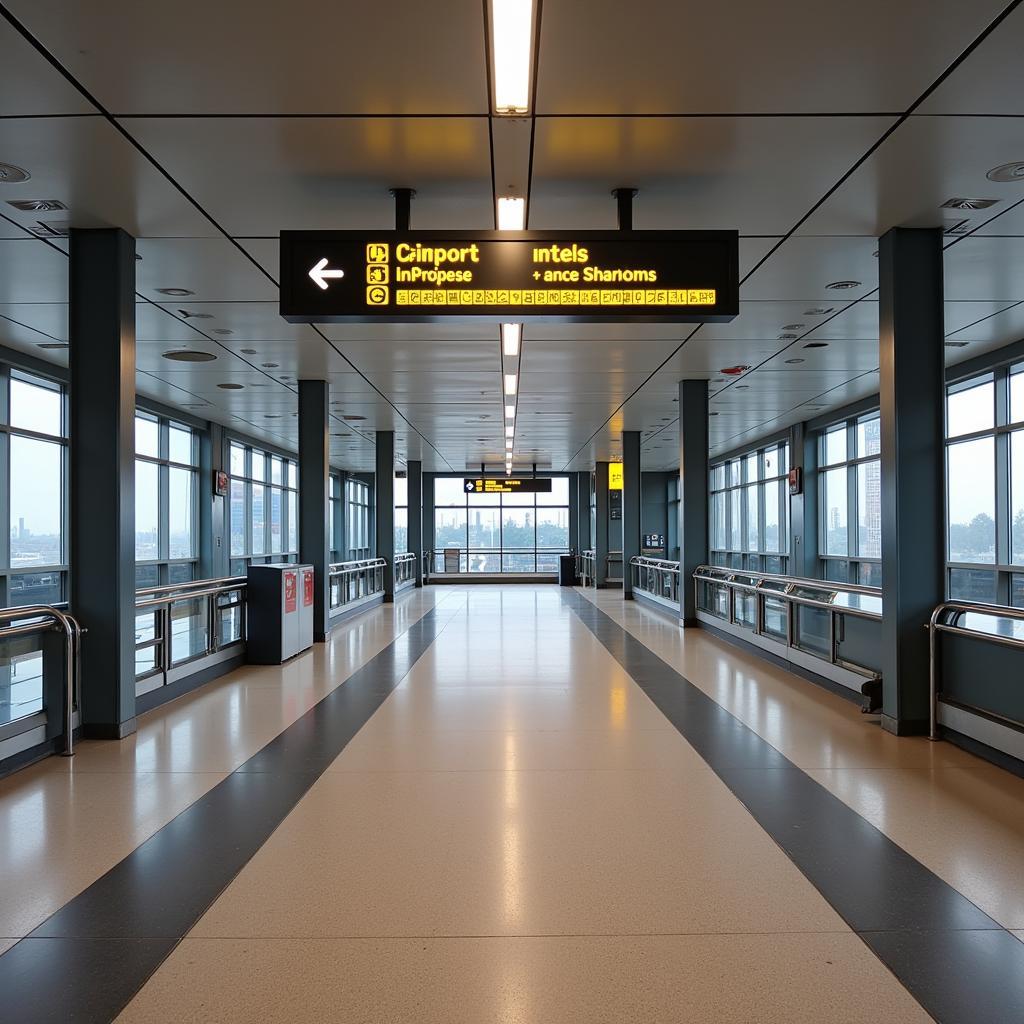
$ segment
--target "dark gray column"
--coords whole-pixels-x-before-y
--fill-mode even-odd
[[[199,489],[200,495],[200,576],[206,579],[222,578],[230,574],[230,541],[228,533],[227,512],[228,496],[220,496],[215,493],[215,474],[228,468],[224,465],[225,449],[225,430],[220,424],[210,423],[201,438],[200,447],[201,476]]]
[[[329,510],[329,383],[322,380],[299,380],[299,555],[301,563],[313,565],[315,575],[314,618],[314,640],[324,642],[329,632],[330,601],[329,596],[330,583],[329,574],[331,544]]]
[[[568,478],[568,496],[569,508],[568,512],[569,520],[569,548],[573,553],[577,553],[581,550],[579,536],[579,510],[578,477],[577,473],[571,473]]]
[[[589,471],[576,473],[571,485],[575,487],[577,492],[578,526],[579,545],[581,551],[589,550],[592,545],[590,513],[590,497],[591,475]]]
[[[597,462],[595,472],[595,492],[596,516],[594,544],[595,556],[595,584],[598,589],[606,587],[608,546],[608,521],[609,507],[608,484],[609,475],[608,462]]]
[[[630,568],[630,560],[641,554],[641,436],[639,431],[624,431],[622,435],[623,468],[622,520],[623,597],[627,600],[633,600],[632,575]]]
[[[708,389],[706,380],[681,380],[679,384],[678,408],[680,441],[679,516],[680,578],[679,582],[680,620],[683,626],[696,625],[696,603],[692,575],[696,568],[708,560]]]
[[[120,738],[135,731],[135,565],[134,422],[135,400],[135,240],[120,229],[72,229],[70,243],[70,480],[71,610],[89,632],[82,645],[82,684],[81,711],[83,734],[103,738]]]
[[[820,574],[818,554],[817,439],[806,427],[805,423],[798,423],[791,428],[789,445],[791,468],[799,469],[801,478],[801,494],[787,496],[790,506],[790,546],[789,575],[808,578],[817,578]]]
[[[929,712],[928,636],[924,628],[934,607],[944,599],[944,459],[943,280],[941,229],[892,229],[881,238],[879,252],[882,585],[884,612],[882,627],[883,727],[896,734],[918,734],[927,731]]]
[[[384,572],[384,600],[386,604],[394,601],[394,431],[376,431],[376,441],[375,503],[376,543],[376,555],[387,560],[387,566]]]
[[[423,543],[422,474],[422,461],[408,461],[407,466],[408,504],[407,514],[408,530],[408,549],[416,555],[415,578],[415,587],[422,587]]]

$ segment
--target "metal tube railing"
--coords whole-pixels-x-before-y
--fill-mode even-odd
[[[74,617],[52,606],[45,605],[0,609],[0,623],[29,619],[36,620],[17,626],[0,626],[0,639],[6,636],[18,636],[45,631],[56,626],[65,634],[65,673],[63,726],[64,746],[62,753],[66,757],[74,754],[73,738],[73,717],[75,696],[78,691],[80,676],[80,654],[81,636],[85,632]]]
[[[989,604],[952,601],[947,601],[939,605],[933,610],[927,625],[929,632],[929,686],[930,706],[929,739],[940,740],[938,729],[938,707],[940,699],[938,672],[938,634],[949,633],[986,641],[1002,646],[1024,648],[1024,638],[980,630],[960,625],[958,620],[965,614],[975,614],[1013,621],[1024,621],[1024,609]],[[981,711],[988,715],[993,713],[980,708],[964,705],[969,710]],[[1004,719],[1019,727],[1024,723],[1015,720]],[[942,621],[948,615],[951,621]]]
[[[633,589],[679,605],[679,584],[680,570],[678,562],[644,556],[634,556],[630,561],[631,585]]]
[[[382,558],[372,558],[332,564],[329,571],[330,587],[330,605],[332,609],[339,608],[356,600],[383,591],[384,587],[383,574],[388,562]]]
[[[453,545],[449,548],[436,548],[424,554],[425,562],[429,567],[427,572],[432,575],[443,575],[436,567],[439,558],[443,558],[445,550],[458,550],[460,554],[460,573],[471,573],[475,571],[506,574],[518,572],[531,573],[535,572],[555,576],[558,571],[557,560],[559,556],[570,553],[567,548],[554,548],[532,547],[520,549],[493,547],[478,547],[467,548]],[[517,556],[524,556],[534,561],[534,568],[519,569],[505,568],[501,562],[511,563]],[[473,570],[468,566],[472,557],[491,558],[496,559],[496,567]],[[554,564],[549,567],[537,568],[542,558],[554,559]],[[466,565],[466,569],[461,568],[463,561]]]
[[[595,564],[596,560],[596,552],[592,549],[580,552],[577,556],[577,574],[581,581],[581,585],[585,587],[592,585],[596,578]]]

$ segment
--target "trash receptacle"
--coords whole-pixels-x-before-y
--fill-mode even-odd
[[[573,554],[559,556],[559,586],[573,586],[577,585],[576,572],[576,560]]]

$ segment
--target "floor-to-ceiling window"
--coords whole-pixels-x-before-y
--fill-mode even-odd
[[[445,567],[441,552],[446,548],[459,550],[460,572],[529,572],[556,573],[558,566],[558,556],[569,550],[569,478],[564,476],[551,477],[551,492],[507,494],[466,494],[463,477],[435,477],[434,482],[434,526],[435,568],[439,572]]]
[[[786,481],[789,461],[788,442],[776,442],[712,465],[710,469],[709,547],[713,564],[779,574],[785,574],[788,565],[789,505]]]
[[[232,574],[243,574],[248,565],[281,561],[296,561],[298,552],[298,468],[295,460],[232,439],[229,444],[229,531]]]
[[[369,557],[371,545],[371,510],[370,489],[368,483],[349,477],[345,482],[347,560],[363,559]]]
[[[407,473],[395,473],[394,482],[394,549],[396,554],[408,551],[408,484]]]
[[[831,580],[873,586],[881,586],[880,422],[878,411],[837,422],[822,431],[819,440],[819,553],[822,577]]]

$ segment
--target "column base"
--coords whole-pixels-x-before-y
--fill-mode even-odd
[[[897,719],[883,713],[880,718],[880,724],[883,730],[897,736],[914,736],[929,735],[929,722],[925,720],[903,720]]]
[[[81,737],[89,739],[120,740],[137,732],[137,719],[134,717],[122,723],[85,723],[81,729]]]

